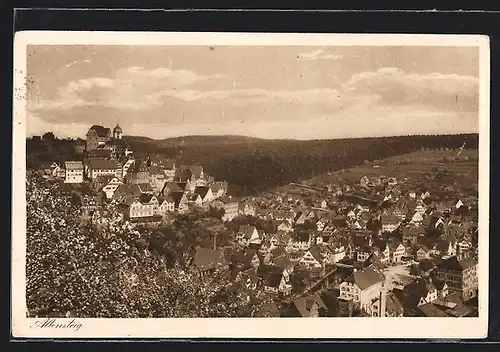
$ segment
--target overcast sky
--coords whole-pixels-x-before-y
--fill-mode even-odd
[[[181,46],[37,46],[28,46],[27,68],[28,78],[28,111],[27,132],[29,136],[52,131],[59,137],[84,137],[91,124],[114,127],[118,121],[125,134],[162,138],[189,135],[242,135],[265,138],[313,139],[420,134],[438,134],[478,132],[479,49],[475,47],[306,47],[239,46],[235,47]]]

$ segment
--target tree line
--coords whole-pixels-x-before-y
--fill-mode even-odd
[[[203,165],[206,172],[213,175],[217,179],[227,181],[231,187],[230,191],[237,195],[252,195],[279,186],[309,178],[318,174],[352,167],[362,164],[368,160],[378,160],[401,154],[417,151],[423,148],[436,149],[443,148],[456,149],[461,147],[465,141],[467,149],[478,149],[478,134],[469,134],[468,135],[416,136],[352,139],[299,141],[292,140],[268,141],[261,141],[254,143],[235,144],[228,146],[222,144],[202,147],[186,147],[160,148],[159,152],[171,158],[175,157],[183,164],[199,163]]]

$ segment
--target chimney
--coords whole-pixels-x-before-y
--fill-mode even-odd
[[[380,291],[379,304],[379,317],[385,317],[386,315],[386,304],[387,294],[384,283],[382,283],[382,286]]]

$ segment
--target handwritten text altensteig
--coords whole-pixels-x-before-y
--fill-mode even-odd
[[[82,326],[82,324],[77,321],[78,320],[72,319],[71,321],[67,322],[58,322],[58,320],[54,318],[45,318],[47,319],[39,320],[35,321],[32,327],[37,328],[50,328],[69,329],[73,329],[76,333]]]

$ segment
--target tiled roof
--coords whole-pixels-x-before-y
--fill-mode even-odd
[[[382,215],[381,218],[381,223],[384,224],[398,224],[400,221],[398,217],[393,215]]]
[[[141,190],[137,184],[121,184],[123,185],[119,185],[115,192],[115,197],[126,196],[137,196],[137,197],[141,194]]]
[[[256,226],[246,225],[241,225],[238,230],[238,233],[240,233],[244,234],[246,238],[251,238],[252,235],[256,228],[254,227]]]
[[[220,189],[222,189],[222,185],[218,183],[212,183],[210,186],[211,189],[213,193],[215,193],[219,192]]]
[[[285,255],[286,254],[286,250],[282,247],[278,247],[271,250],[271,255],[276,259],[280,257]]]
[[[189,201],[194,202],[195,202],[199,199],[201,199],[200,195],[198,194],[193,194],[189,197]]]
[[[80,161],[66,161],[65,164],[65,169],[70,170],[83,170],[83,163]]]
[[[464,270],[472,267],[478,263],[472,258],[457,259],[457,255],[449,258],[442,261],[437,267],[442,268],[454,270]]]
[[[128,206],[132,205],[134,202],[138,200],[137,197],[129,196],[127,196],[121,200],[121,204],[127,205]]]
[[[308,252],[312,255],[315,260],[321,263],[323,260],[323,255],[320,247],[318,246],[314,246],[310,248],[309,248]]]
[[[354,272],[352,279],[358,286],[362,291],[374,285],[385,281],[385,278],[383,274],[372,266],[370,266],[362,270]]]
[[[272,259],[272,262],[278,267],[282,269],[286,269],[292,266],[293,266],[293,264],[287,255],[281,255]]]
[[[323,301],[319,295],[320,294],[314,294],[312,295],[307,297],[303,297],[295,300],[293,301],[294,305],[302,317],[309,317],[311,313],[311,310],[314,304],[317,304],[319,308],[326,308],[326,306]]]
[[[278,288],[280,283],[282,279],[282,273],[278,272],[271,272],[266,275],[264,285],[269,287]]]
[[[208,192],[210,188],[208,187],[204,187],[200,186],[195,188],[194,193],[195,193],[200,195],[202,199],[204,199]]]
[[[447,317],[447,315],[444,311],[440,309],[435,305],[431,303],[427,303],[417,308],[420,310],[421,314],[425,316],[426,317]]]
[[[184,193],[182,192],[171,192],[170,195],[174,201],[176,206],[178,206],[184,195]]]
[[[187,187],[187,183],[183,182],[179,182],[178,184],[177,182],[177,186],[183,191],[185,191]]]
[[[96,177],[95,180],[96,183],[106,184],[110,182],[116,176],[112,175],[100,175]]]
[[[120,169],[120,166],[116,161],[104,159],[90,159],[89,162],[89,167],[92,169]]]
[[[216,250],[208,248],[198,247],[195,254],[193,263],[200,271],[204,271],[216,268],[218,264],[223,262],[224,256],[222,250]]]
[[[100,138],[101,137],[107,137],[110,133],[110,128],[106,128],[102,126],[98,125],[93,125],[89,130],[90,133],[90,130],[94,130]]]
[[[112,151],[108,149],[94,149],[96,150],[92,150],[88,151],[88,155],[89,157],[104,158],[110,157],[112,153]]]
[[[151,201],[152,197],[152,195],[150,194],[141,194],[139,198],[139,201],[143,204],[147,204]]]
[[[149,183],[141,183],[137,184],[142,193],[148,193],[153,192],[153,189]]]

